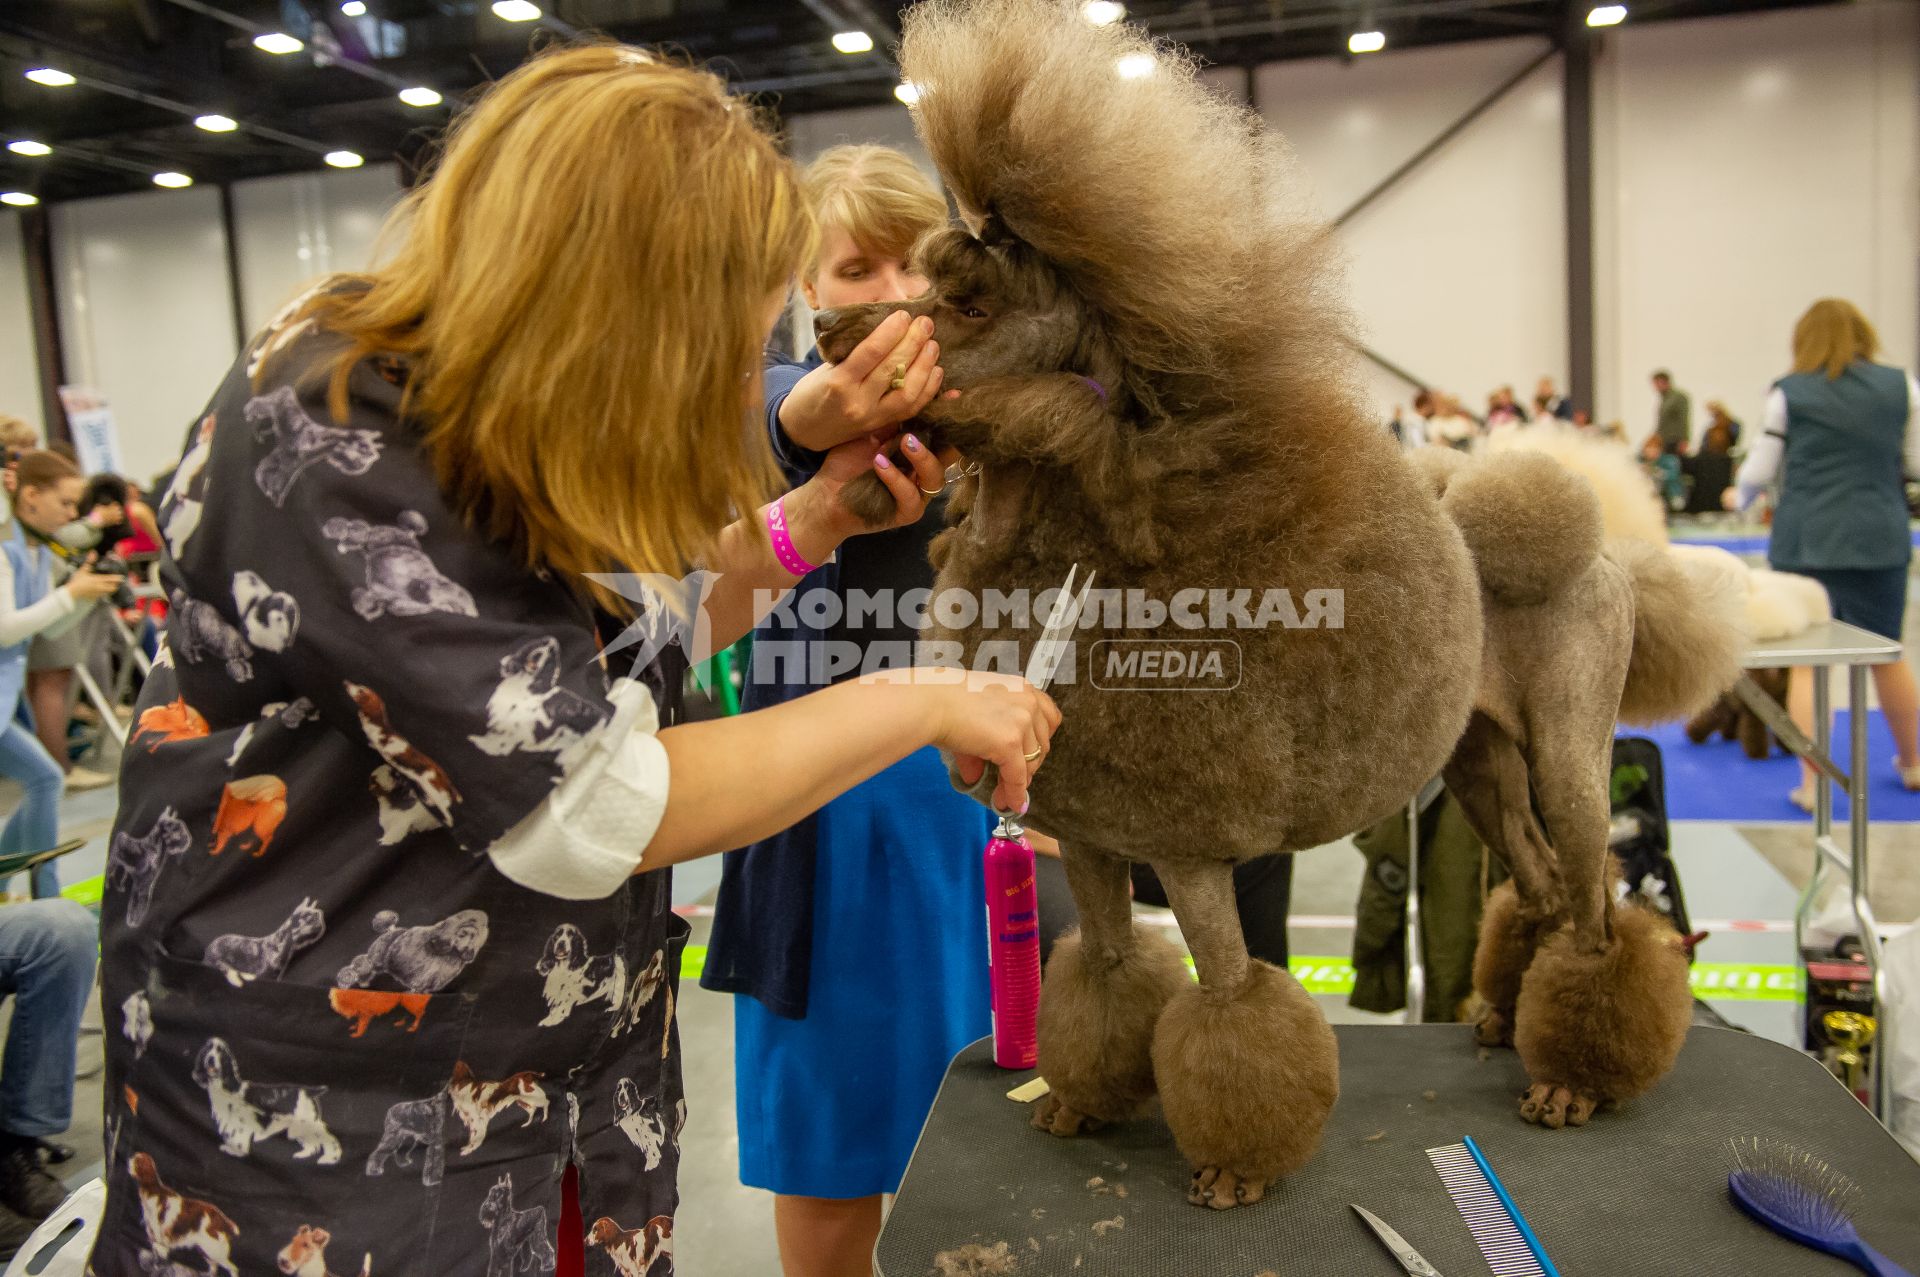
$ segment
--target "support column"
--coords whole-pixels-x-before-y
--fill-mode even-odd
[[[1586,4],[1581,0],[1570,0],[1566,7],[1561,40],[1564,53],[1563,154],[1565,177],[1565,223],[1569,356],[1569,398],[1575,407],[1594,412],[1595,394],[1593,248],[1593,97],[1592,74],[1594,35],[1585,25]]]
[[[21,210],[22,242],[30,315],[34,333],[35,353],[45,437],[50,442],[71,442],[71,433],[58,389],[67,380],[56,299],[56,290],[50,240],[50,217],[44,206]]]
[[[225,253],[225,260],[231,317],[237,351],[245,351],[250,335],[246,321],[232,184],[222,181],[219,185],[219,208]]]

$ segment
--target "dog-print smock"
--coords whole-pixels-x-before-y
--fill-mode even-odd
[[[352,371],[350,418],[336,423],[311,365],[338,339],[310,330],[270,332],[243,357],[190,432],[183,461],[160,509],[172,619],[131,728],[103,907],[108,1206],[90,1268],[97,1277],[267,1276],[522,1277],[554,1271],[563,1168],[578,1164],[589,1273],[671,1277],[678,1139],[685,1115],[673,1011],[685,924],[670,914],[667,872],[622,878],[604,899],[564,900],[517,885],[497,870],[487,850],[542,804],[575,757],[615,716],[589,607],[469,529],[442,496],[414,428],[397,414],[404,367],[365,361]],[[256,388],[248,372],[266,341],[285,347]],[[657,662],[637,676],[664,706],[669,667]]]

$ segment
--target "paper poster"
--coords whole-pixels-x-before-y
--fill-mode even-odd
[[[121,468],[117,432],[111,410],[103,396],[84,387],[62,386],[59,393],[67,418],[72,440],[81,470],[88,475],[106,472],[119,473]]]

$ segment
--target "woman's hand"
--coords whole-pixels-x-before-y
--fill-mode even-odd
[[[815,368],[798,382],[779,407],[779,423],[793,443],[821,452],[868,434],[886,431],[913,417],[939,393],[944,374],[937,365],[939,344],[931,339],[934,324],[926,316],[911,320],[905,311],[895,311],[838,363]],[[892,386],[897,376],[904,383],[898,390]]]
[[[999,811],[1024,812],[1028,804],[1027,791],[1033,775],[1044,761],[1051,737],[1062,719],[1052,699],[1020,677],[980,672],[916,669],[916,681],[939,679],[932,684],[939,695],[933,743],[955,755],[960,778],[969,785],[979,781],[990,763],[999,770],[993,805]]]
[[[79,566],[61,588],[66,589],[78,604],[90,603],[110,595],[124,583],[125,578],[121,575],[100,573],[92,570],[91,565],[94,560],[90,557],[86,565]]]
[[[822,519],[825,532],[836,544],[850,536],[910,524],[920,519],[945,486],[946,469],[959,457],[956,451],[934,454],[918,436],[909,432],[899,439],[902,458],[911,468],[904,468],[888,459],[883,450],[897,433],[890,430],[860,437],[831,449],[817,474],[787,499],[790,513],[798,501],[808,517]],[[865,523],[839,498],[842,487],[870,471],[875,473],[895,502],[892,520],[876,526]]]
[[[1736,486],[1729,486],[1721,493],[1721,503],[1724,509],[1731,512],[1739,512],[1742,508],[1739,491]]]

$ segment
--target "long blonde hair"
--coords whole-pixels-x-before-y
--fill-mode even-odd
[[[839,226],[861,249],[904,260],[917,239],[927,231],[947,223],[948,207],[931,180],[902,151],[876,144],[837,145],[821,153],[805,170],[802,187],[805,200],[822,227]],[[821,263],[815,258],[805,270],[809,280],[817,274]]]
[[[366,287],[322,290],[290,322],[309,317],[351,340],[331,367],[330,405],[336,420],[346,417],[348,372],[363,357],[394,351],[412,364],[402,411],[419,422],[442,489],[482,534],[512,546],[530,567],[548,567],[617,610],[631,608],[580,577],[589,571],[684,572],[726,522],[764,501],[778,480],[763,432],[748,426],[760,416],[760,364],[767,308],[811,250],[814,232],[794,171],[750,112],[715,76],[612,43],[564,46],[541,53],[494,85],[454,125],[435,173],[404,200],[389,224],[398,251],[359,279]]]
[[[1794,374],[1824,371],[1829,380],[1837,379],[1855,359],[1872,359],[1879,350],[1878,337],[1872,325],[1851,302],[1828,297],[1815,302],[1796,323],[1792,345]]]

